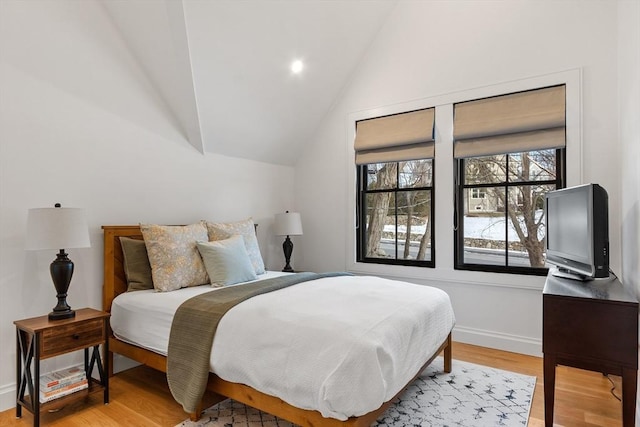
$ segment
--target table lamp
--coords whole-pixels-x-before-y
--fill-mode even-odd
[[[282,272],[295,272],[290,265],[290,260],[293,249],[293,244],[289,236],[302,235],[303,233],[300,214],[298,213],[286,211],[286,213],[280,213],[275,215],[275,220],[274,229],[276,235],[281,236],[287,236],[283,244],[283,248],[286,264]]]
[[[64,208],[58,203],[52,208],[36,208],[28,210],[26,249],[31,250],[60,249],[57,258],[50,264],[50,272],[57,294],[57,304],[49,315],[49,319],[56,320],[75,317],[75,312],[66,302],[67,293],[74,270],[74,264],[67,256],[64,248],[83,248],[90,247],[89,232],[84,209],[74,208]]]

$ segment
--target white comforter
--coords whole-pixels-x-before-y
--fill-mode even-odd
[[[246,384],[264,393],[278,397],[296,407],[320,411],[323,416],[342,420],[367,413],[379,407],[398,393],[442,343],[454,325],[455,319],[448,295],[439,289],[369,276],[342,276],[316,280],[255,297],[231,309],[220,321],[214,341],[211,357],[211,371],[228,381]],[[202,286],[168,293],[140,291],[123,294],[116,298],[112,307],[111,326],[116,336],[166,355],[172,315],[183,300],[212,289]]]

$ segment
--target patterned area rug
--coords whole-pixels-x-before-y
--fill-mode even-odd
[[[462,426],[466,427],[495,426],[526,426],[532,399],[536,378],[515,373],[455,360],[451,374],[443,373],[443,361],[438,357],[407,389],[372,426],[379,427],[424,426]],[[291,423],[231,400],[227,400],[207,409],[199,422],[195,423],[188,420],[176,426],[197,427],[294,427]]]

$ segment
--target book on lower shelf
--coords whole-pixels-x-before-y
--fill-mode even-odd
[[[48,392],[60,388],[62,388],[86,378],[86,373],[83,365],[79,365],[46,374],[40,376],[40,391]]]
[[[79,365],[49,373],[40,376],[39,395],[40,402],[43,403],[65,396],[78,391],[88,388],[88,381],[85,370],[83,365]]]
[[[50,391],[45,392],[41,390],[39,394],[40,394],[40,402],[43,403],[77,392],[88,388],[88,379],[84,378],[76,382],[60,388]]]

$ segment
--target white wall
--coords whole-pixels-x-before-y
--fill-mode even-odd
[[[270,233],[273,214],[292,207],[294,168],[199,153],[186,141],[180,125],[152,87],[100,5],[92,1],[1,1],[0,6],[0,391],[0,411],[15,405],[15,332],[12,321],[47,314],[55,304],[55,291],[48,272],[49,263],[55,258],[55,251],[25,252],[24,247],[26,217],[28,208],[51,206],[58,201],[64,206],[86,208],[90,227],[91,249],[68,250],[76,268],[67,300],[73,308],[90,307],[101,308],[102,268],[102,224],[168,223],[187,223],[201,219],[238,220],[252,216],[259,224],[258,235],[266,264],[276,270],[283,265],[281,241]],[[78,360],[77,356],[48,359],[43,365],[43,371],[58,369]]]
[[[622,281],[626,288],[640,297],[640,171],[638,167],[640,163],[640,88],[640,2],[629,0],[623,0],[619,2],[618,19],[618,50],[619,138],[622,150],[622,206],[621,210],[622,226]],[[640,399],[636,409],[636,425],[640,420]]]
[[[306,221],[299,263],[307,270],[337,270],[349,268],[355,255],[344,248],[354,245],[344,240],[353,224],[351,188],[355,178],[348,172],[353,158],[348,118],[366,110],[387,109],[428,98],[437,98],[459,92],[575,69],[582,71],[582,182],[597,182],[607,189],[610,200],[611,266],[618,273],[621,265],[620,145],[618,141],[616,48],[617,42],[617,4],[613,2],[580,1],[470,2],[431,1],[427,2],[400,2],[372,45],[334,108],[324,121],[305,156],[296,166],[296,204]],[[541,294],[544,278],[539,277],[456,271],[452,268],[452,197],[449,184],[438,187],[438,183],[452,182],[450,164],[445,174],[436,166],[436,269],[418,269],[406,267],[359,266],[358,271],[368,270],[391,277],[439,286],[450,294],[458,318],[454,339],[504,349],[534,354],[541,353]]]
[[[640,295],[640,168],[640,104],[640,2],[629,0],[622,0],[619,8],[618,81],[619,101],[619,138],[622,150],[622,207],[621,211],[622,227],[622,272],[623,282],[628,290],[633,290]]]

